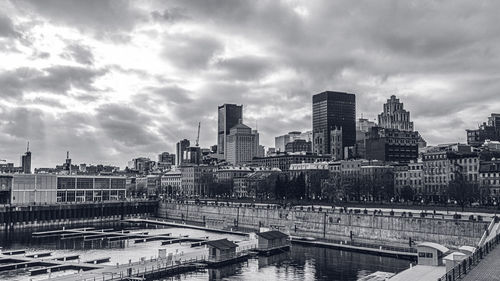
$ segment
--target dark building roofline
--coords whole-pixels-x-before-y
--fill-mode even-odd
[[[288,235],[279,231],[266,231],[268,232],[263,232],[257,233],[255,234],[267,240],[280,239],[286,237],[288,237]]]
[[[225,238],[223,239],[208,241],[207,240],[206,244],[215,248],[222,249],[229,249],[236,248],[238,245],[233,242],[230,241]]]
[[[355,94],[348,93],[344,92],[330,91],[326,91],[313,95],[313,103],[314,103],[330,99],[342,100],[343,101],[355,102]]]

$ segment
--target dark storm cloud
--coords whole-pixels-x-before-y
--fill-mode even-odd
[[[86,42],[92,49],[77,45],[75,51],[68,47],[66,57],[81,63],[81,67],[56,66],[41,68],[16,66],[16,69],[0,72],[0,96],[16,100],[26,92],[36,91],[63,94],[74,88],[80,89],[77,99],[84,104],[94,99],[97,93],[93,82],[107,73],[106,69],[93,69],[93,63],[99,65],[100,56],[93,56],[91,51],[101,51],[91,41],[108,39],[129,43],[131,38],[139,38],[133,44],[148,44],[137,32],[151,39],[152,50],[160,50],[161,61],[150,68],[133,69],[134,65],[118,62],[107,68],[146,82],[123,104],[108,104],[88,113],[90,119],[73,120],[78,131],[86,142],[103,148],[92,156],[102,160],[107,157],[128,158],[130,154],[156,152],[161,149],[172,149],[175,142],[182,138],[195,139],[197,122],[202,121],[201,139],[204,147],[216,142],[217,106],[224,103],[244,104],[244,121],[253,128],[258,123],[262,143],[273,146],[275,136],[289,131],[311,129],[311,95],[327,90],[347,91],[357,94],[357,113],[373,119],[382,111],[382,104],[393,94],[397,95],[412,114],[416,127],[431,144],[453,141],[464,137],[464,128],[475,126],[499,106],[500,79],[500,30],[497,25],[500,2],[488,1],[370,1],[284,1],[180,0],[143,2],[115,1],[22,0],[13,2],[22,14],[34,15],[35,26],[46,23],[78,29],[84,35],[99,35]],[[14,50],[12,42],[18,42],[30,48],[29,25],[0,16],[0,50]],[[25,112],[47,126],[66,127],[48,114]],[[54,129],[62,138],[56,142],[61,146],[76,136]],[[6,139],[21,138],[29,133],[9,133]],[[10,43],[2,45],[2,40],[7,37]],[[162,62],[167,70],[163,73]]]
[[[165,45],[163,52],[163,56],[166,60],[171,62],[182,70],[201,70],[205,69],[212,58],[219,52],[223,50],[224,45],[215,38],[209,36],[191,35],[172,35],[164,39]]]
[[[54,94],[66,94],[70,89],[75,88],[90,92],[99,90],[93,86],[94,79],[108,72],[104,69],[100,69],[96,70],[82,67],[66,66],[59,65],[46,68],[41,70],[30,68],[20,68],[9,71],[0,72],[0,96],[7,98],[19,98],[26,92],[48,92]]]
[[[239,57],[225,59],[220,59],[215,63],[215,67],[217,70],[221,70],[228,79],[241,80],[257,80],[271,70],[272,59],[263,57],[251,56],[243,56]]]
[[[5,122],[2,127],[2,132],[7,134],[13,137],[23,139],[43,139],[43,135],[47,134],[43,116],[44,115],[43,111],[34,109],[29,109],[20,107],[6,112],[5,114],[2,114],[2,118]]]
[[[15,30],[14,25],[11,19],[4,15],[0,13],[0,38],[3,37],[18,37],[19,35],[19,33]]]
[[[96,118],[104,133],[116,143],[124,146],[135,147],[139,147],[151,145],[160,142],[158,135],[148,129],[148,125],[150,125],[154,118],[138,111],[138,110],[131,106],[116,104],[107,104],[96,109]]]
[[[68,45],[65,49],[65,52],[60,56],[67,59],[71,59],[81,64],[89,65],[93,65],[94,61],[94,57],[92,52],[90,48],[87,46],[82,45],[77,43],[73,43]]]
[[[191,103],[193,99],[189,97],[189,93],[191,92],[187,90],[177,86],[166,86],[164,87],[150,88],[146,90],[148,90],[160,97],[164,98],[166,100],[175,104],[186,104]]]

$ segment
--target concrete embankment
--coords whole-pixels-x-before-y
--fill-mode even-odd
[[[280,208],[227,206],[203,205],[161,202],[157,214],[161,218],[190,222],[216,229],[234,229],[257,230],[261,227],[277,228],[294,236],[309,237],[324,239],[339,239],[365,241],[370,241],[382,243],[407,244],[410,239],[418,243],[423,241],[434,242],[449,246],[476,245],[480,239],[488,225],[489,221],[474,221],[431,218],[392,216],[388,214],[380,215],[357,213],[341,213],[337,210],[318,210],[312,211]]]

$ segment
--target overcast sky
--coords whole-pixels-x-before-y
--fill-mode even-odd
[[[325,90],[348,91],[357,95],[357,115],[374,119],[382,110],[382,104],[393,94],[397,95],[411,112],[415,127],[430,144],[465,141],[465,129],[477,127],[492,112],[500,112],[500,30],[498,21],[499,1],[322,1],[190,0],[168,1],[48,0],[16,1],[0,0],[0,158],[17,164],[29,139],[35,167],[51,166],[64,161],[66,149],[70,151],[74,162],[111,164],[124,167],[131,158],[142,156],[155,157],[161,151],[174,152],[174,143],[183,138],[196,139],[197,122],[201,120],[201,145],[206,148],[216,143],[217,106],[224,103],[244,104],[244,123],[252,127],[258,126],[263,146],[274,146],[274,136],[293,130],[311,130],[311,95]]]

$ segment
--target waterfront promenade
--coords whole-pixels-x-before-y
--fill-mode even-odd
[[[492,252],[488,255],[474,268],[461,280],[465,281],[496,281],[500,280],[500,247],[496,246]]]

